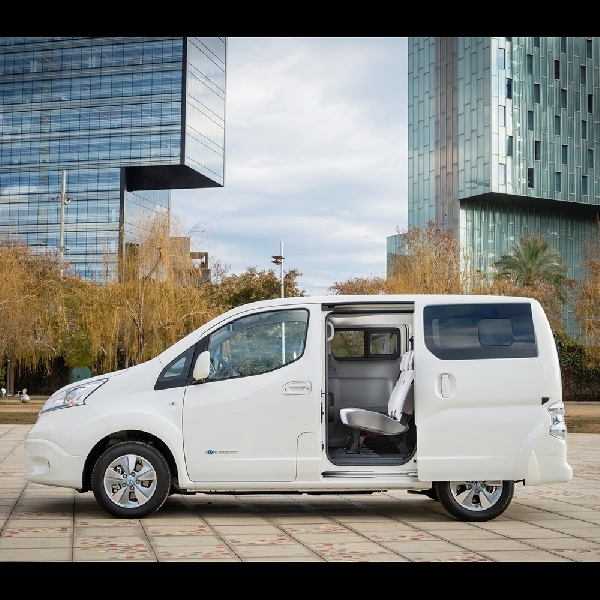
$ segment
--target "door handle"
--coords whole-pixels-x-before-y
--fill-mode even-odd
[[[283,395],[307,395],[311,393],[312,389],[312,385],[310,381],[291,381],[285,384],[284,384],[281,391]]]
[[[450,398],[450,385],[449,374],[445,373],[444,372],[441,376],[441,394],[442,398]]]

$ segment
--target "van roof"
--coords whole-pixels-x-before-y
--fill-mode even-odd
[[[433,304],[457,304],[477,302],[482,303],[495,303],[531,302],[532,298],[526,297],[498,296],[490,295],[435,295],[431,294],[381,295],[335,295],[279,298],[251,303],[232,309],[231,313],[241,309],[257,308],[271,306],[283,306],[293,304],[325,304],[329,305],[340,304],[349,304],[380,303],[384,304],[395,303],[404,303],[425,302]]]

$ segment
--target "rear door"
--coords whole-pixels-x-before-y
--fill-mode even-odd
[[[415,313],[415,416],[417,427],[418,477],[424,481],[488,480],[493,479],[509,480],[513,478],[518,455],[527,439],[542,422],[540,373],[538,368],[537,349],[530,304],[526,302],[500,303],[496,302],[485,303],[437,304],[417,303]]]

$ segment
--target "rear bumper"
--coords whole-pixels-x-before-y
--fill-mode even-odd
[[[27,472],[24,476],[27,480],[36,483],[78,489],[82,488],[82,475],[86,457],[80,456],[74,456],[65,451],[62,447],[52,441],[39,439],[27,439],[25,443],[25,460],[27,468]]]
[[[529,463],[526,477],[524,483],[525,486],[539,485],[568,482],[572,480],[573,476],[573,472],[572,468],[567,462],[565,453],[550,455],[538,455],[532,453]]]

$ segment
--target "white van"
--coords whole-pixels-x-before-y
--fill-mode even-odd
[[[542,307],[533,299],[485,296],[336,296],[278,299],[241,306],[218,317],[144,364],[63,387],[46,402],[25,443],[28,481],[94,492],[100,505],[114,517],[144,517],[160,508],[170,493],[342,493],[406,489],[439,500],[452,515],[466,521],[486,521],[504,512],[512,498],[515,482],[534,485],[571,481],[572,470],[568,463],[559,364],[552,333]]]

